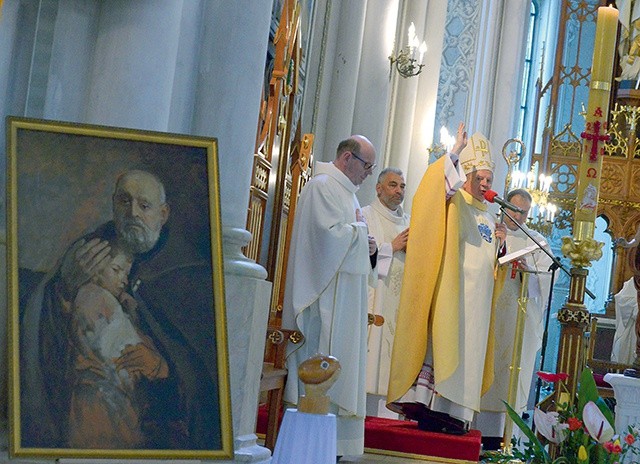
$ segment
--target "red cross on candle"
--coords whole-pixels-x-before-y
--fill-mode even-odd
[[[592,142],[589,160],[593,162],[597,161],[598,149],[599,142],[603,141],[605,142],[609,141],[610,138],[608,134],[600,134],[601,125],[601,121],[596,121],[591,125],[589,122],[587,125],[587,129],[593,127],[593,131],[591,133],[586,131],[581,133],[581,138],[589,140]]]

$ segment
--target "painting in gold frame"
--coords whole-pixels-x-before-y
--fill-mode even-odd
[[[10,454],[17,457],[144,459],[228,459],[233,456],[231,412],[227,352],[216,139],[181,135],[12,117],[7,119],[7,249],[10,369]]]

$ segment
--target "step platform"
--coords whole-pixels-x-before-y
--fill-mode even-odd
[[[479,462],[481,447],[481,433],[477,430],[471,430],[463,435],[452,435],[425,431],[418,429],[417,422],[374,417],[367,416],[365,420],[365,449],[367,453],[409,457],[437,462],[463,464]],[[266,433],[267,415],[266,406],[262,405],[258,411],[256,433],[262,436]]]

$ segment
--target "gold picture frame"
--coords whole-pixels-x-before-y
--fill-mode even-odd
[[[7,118],[7,262],[9,325],[9,395],[10,455],[16,457],[138,459],[232,459],[233,448],[222,256],[217,139],[211,138],[11,117]]]

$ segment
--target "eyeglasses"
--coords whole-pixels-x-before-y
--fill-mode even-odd
[[[378,164],[374,163],[373,164],[366,161],[361,158],[353,152],[350,152],[352,156],[356,158],[358,160],[363,163],[363,166],[365,171],[369,170],[373,170],[377,165]]]

